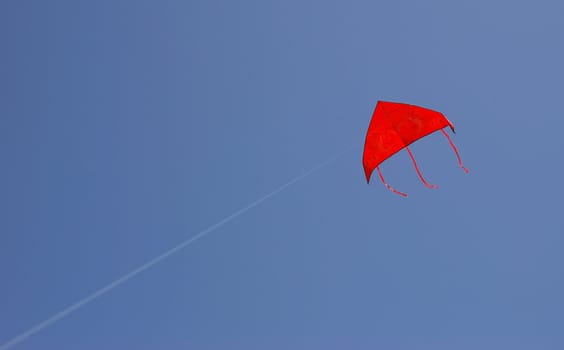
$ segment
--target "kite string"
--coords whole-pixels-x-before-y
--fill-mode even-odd
[[[461,159],[460,155],[454,143],[448,134],[444,129],[441,129],[441,131],[446,138],[447,138],[449,142],[451,147],[455,153],[456,156],[460,167],[467,173],[469,173],[469,169],[464,166]]]
[[[407,145],[406,147],[405,147],[413,163],[419,177],[426,187],[432,189],[438,188],[438,185],[433,184],[429,184],[424,178],[411,151]]]
[[[242,208],[200,232],[180,243],[174,247],[120,277],[96,291],[56,313],[50,317],[9,340],[0,344],[0,350],[6,350],[13,347],[58,321],[66,317],[134,277],[143,272],[217,229],[267,200],[322,168],[331,164],[355,146],[351,146],[300,175],[260,198]]]
[[[379,177],[381,181],[388,189],[394,193],[404,197],[408,197],[408,195],[395,189],[390,185],[386,182],[380,169],[378,168],[380,167],[376,167],[377,171],[378,171]]]

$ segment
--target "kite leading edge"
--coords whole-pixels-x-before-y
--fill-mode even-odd
[[[401,103],[378,101],[368,128],[364,147],[363,164],[367,183],[369,183],[372,172],[376,169],[382,183],[391,191],[406,198],[407,194],[396,190],[386,182],[379,167],[381,163],[402,149],[406,149],[423,184],[428,188],[438,188],[437,185],[429,184],[423,176],[411,151],[408,146],[412,143],[432,133],[440,130],[447,139],[457,158],[459,165],[466,173],[470,172],[463,164],[459,153],[453,141],[444,129],[447,125],[454,132],[454,125],[442,113],[418,106]]]

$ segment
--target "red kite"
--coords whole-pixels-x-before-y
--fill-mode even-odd
[[[364,148],[363,163],[367,184],[373,171],[377,170],[381,181],[391,191],[402,196],[407,197],[405,193],[395,190],[385,180],[378,166],[384,161],[402,149],[406,149],[421,180],[427,188],[437,188],[438,186],[430,184],[423,177],[412,153],[408,146],[414,142],[434,132],[439,130],[445,135],[456,155],[460,167],[468,174],[469,170],[463,165],[457,149],[449,135],[443,129],[448,126],[455,133],[454,125],[442,113],[418,106],[401,103],[378,101],[368,128]]]

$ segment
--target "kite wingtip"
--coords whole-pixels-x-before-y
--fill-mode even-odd
[[[364,168],[364,172],[367,185],[370,183],[371,173],[372,175],[373,169],[371,170],[365,163]]]
[[[448,124],[448,125],[453,133],[456,134],[455,130],[455,126],[454,125],[447,117],[443,115],[443,116],[446,120]]]

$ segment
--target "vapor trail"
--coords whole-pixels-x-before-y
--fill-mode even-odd
[[[230,215],[213,225],[207,228],[167,251],[103,287],[95,292],[87,296],[27,330],[9,340],[0,346],[0,350],[5,350],[9,349],[58,321],[62,319],[122,284],[184,248],[253,208],[275,195],[315,172],[321,168],[326,166],[333,162],[353,147],[350,147],[322,163],[321,163],[299,176],[295,178],[262,197]]]

